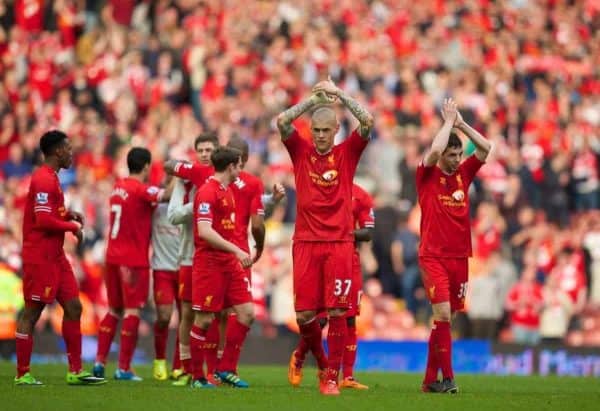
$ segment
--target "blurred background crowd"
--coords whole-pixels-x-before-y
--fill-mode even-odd
[[[355,180],[376,198],[374,242],[361,250],[365,287],[358,333],[364,338],[395,339],[427,339],[430,313],[421,284],[416,252],[420,240],[414,174],[421,157],[441,124],[438,107],[447,95],[455,98],[464,118],[494,143],[494,151],[471,188],[474,249],[467,311],[455,323],[457,336],[536,344],[540,341],[600,346],[600,75],[600,4],[593,0],[570,1],[314,0],[277,1],[199,0],[0,0],[0,330],[10,339],[12,321],[22,302],[18,299],[22,211],[32,169],[39,161],[38,138],[48,128],[59,128],[69,134],[74,148],[74,167],[59,173],[69,207],[84,212],[87,220],[86,242],[78,248],[69,234],[65,246],[80,282],[88,321],[83,333],[94,334],[98,316],[106,309],[103,270],[109,195],[114,179],[126,175],[125,154],[132,145],[148,146],[153,156],[151,182],[161,184],[165,158],[191,158],[193,139],[204,130],[216,130],[222,143],[237,134],[249,142],[251,155],[246,169],[262,178],[267,188],[279,181],[286,186],[287,200],[268,216],[266,249],[253,274],[259,323],[254,332],[273,337],[293,328],[290,240],[295,216],[295,190],[291,164],[273,122],[278,113],[307,96],[314,84],[328,76],[367,106],[376,119],[373,138],[362,159]],[[351,115],[339,106],[340,140],[356,125]],[[309,139],[308,118],[299,119],[294,125]],[[474,150],[465,140],[466,156]],[[47,324],[52,324],[53,310],[49,310]]]

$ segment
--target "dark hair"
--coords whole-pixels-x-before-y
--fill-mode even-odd
[[[243,161],[247,161],[249,153],[249,146],[247,142],[245,140],[238,136],[233,136],[228,142],[226,146],[237,150],[241,152],[242,159]]]
[[[52,130],[43,134],[40,140],[40,149],[45,157],[53,154],[54,150],[60,146],[64,141],[68,139],[67,135],[63,132],[58,130]]]
[[[217,135],[213,132],[206,132],[201,134],[195,139],[194,144],[194,150],[196,150],[198,144],[208,142],[212,143],[215,148],[219,145]]]
[[[451,133],[449,137],[448,143],[445,150],[444,151],[451,148],[462,148],[462,142],[458,136],[454,133]]]
[[[225,171],[227,167],[231,164],[236,164],[240,161],[241,153],[239,150],[230,147],[220,146],[213,151],[211,155],[211,161],[214,168],[216,172],[221,172]]]
[[[151,164],[151,154],[149,150],[145,148],[139,147],[134,147],[130,149],[127,155],[127,162],[128,168],[130,173],[136,174],[141,172],[147,164]]]

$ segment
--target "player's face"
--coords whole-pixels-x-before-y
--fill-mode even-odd
[[[196,147],[197,158],[200,163],[204,165],[211,165],[210,159],[211,155],[215,148],[212,142],[199,142]]]
[[[68,169],[72,164],[72,148],[71,144],[69,140],[64,140],[63,144],[58,148],[56,152],[58,156],[61,168]]]
[[[235,164],[230,164],[229,169],[230,167],[230,183],[236,180],[238,177],[242,169],[242,162],[241,158],[239,158],[237,163]]]
[[[451,174],[455,172],[460,164],[462,157],[463,153],[463,149],[458,147],[452,147],[445,150],[442,154],[440,160],[440,167],[445,173]]]
[[[333,147],[335,135],[340,127],[334,119],[315,118],[311,122],[311,129],[313,141],[318,152],[321,153],[326,153]]]

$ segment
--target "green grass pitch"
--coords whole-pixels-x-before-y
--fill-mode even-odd
[[[297,410],[323,411],[352,410],[423,410],[432,411],[455,410],[571,410],[600,410],[600,379],[586,378],[482,376],[458,375],[457,379],[461,392],[456,395],[424,394],[418,391],[422,376],[413,374],[377,373],[357,373],[357,377],[372,388],[367,391],[342,391],[342,395],[336,398],[320,396],[316,386],[316,370],[306,369],[302,387],[295,389],[287,385],[287,367],[275,366],[244,366],[240,368],[241,376],[251,384],[251,389],[243,390],[222,387],[212,390],[196,390],[172,387],[169,382],[159,382],[151,379],[151,366],[140,366],[135,369],[146,380],[138,383],[109,381],[107,385],[95,387],[75,387],[67,386],[64,379],[66,369],[65,365],[32,365],[32,374],[47,384],[42,387],[15,387],[12,382],[14,375],[14,364],[0,361],[0,410],[6,411],[69,410],[103,410],[274,410],[278,411]],[[108,364],[107,373],[114,371],[115,364]]]

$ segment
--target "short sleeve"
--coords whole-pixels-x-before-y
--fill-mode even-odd
[[[293,163],[295,163],[301,152],[305,149],[308,144],[299,134],[295,127],[293,131],[287,139],[283,140],[283,143],[287,150]]]
[[[469,184],[470,185],[478,171],[485,163],[478,159],[475,155],[471,155],[462,163],[460,167],[461,169],[461,173],[465,182],[468,188]]]
[[[435,165],[431,166],[428,167],[424,165],[423,160],[422,160],[417,167],[415,175],[415,179],[416,181],[417,187],[422,186],[425,182],[431,175],[434,169]]]
[[[367,145],[369,140],[364,138],[359,135],[358,129],[355,129],[342,144],[349,154],[351,171],[354,173],[359,161],[362,154]]]
[[[370,196],[365,194],[360,197],[359,205],[359,209],[357,218],[358,224],[360,228],[373,228],[375,223],[375,216],[373,208],[373,202]]]
[[[183,179],[191,181],[197,186],[203,185],[210,176],[213,175],[213,168],[208,166],[196,163],[178,162],[177,163],[174,168],[174,175]]]
[[[194,202],[195,209],[194,212],[196,223],[201,222],[207,222],[212,224],[214,213],[215,200],[214,195],[209,191],[205,190],[201,190],[196,194],[196,198]]]
[[[33,183],[32,181],[31,187],[33,192],[34,204],[34,212],[39,213],[43,212],[48,213],[52,213],[56,211],[59,206],[58,201],[58,194],[56,184],[57,183],[44,176],[39,176],[39,174]]]
[[[157,203],[161,200],[164,190],[156,186],[145,185],[141,187],[140,193],[141,197],[147,202],[153,204]]]
[[[262,201],[262,196],[264,193],[264,187],[262,182],[258,178],[253,188],[252,198],[250,204],[250,215],[257,215],[264,216],[265,213],[264,208]]]

